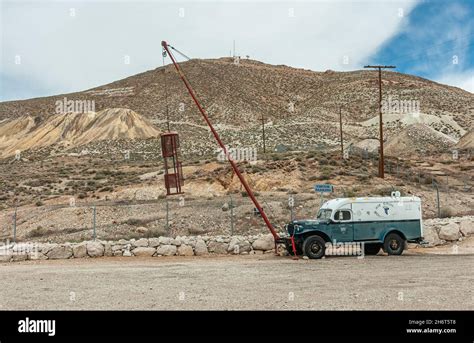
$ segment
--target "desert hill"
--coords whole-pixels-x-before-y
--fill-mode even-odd
[[[285,66],[274,66],[251,60],[241,60],[237,65],[230,57],[212,60],[192,60],[182,63],[182,68],[208,111],[213,122],[226,143],[236,146],[255,146],[262,149],[261,124],[263,115],[266,127],[267,149],[272,150],[278,145],[290,150],[309,150],[325,147],[337,147],[339,139],[338,114],[342,105],[345,137],[347,141],[378,138],[377,105],[378,94],[376,73],[365,70],[349,72],[317,72]],[[68,145],[72,139],[52,128],[65,120],[55,113],[55,103],[65,99],[94,101],[97,111],[115,108],[129,109],[148,119],[154,126],[148,130],[155,132],[166,129],[166,115],[168,111],[172,129],[180,132],[183,150],[189,155],[214,153],[215,149],[211,136],[172,65],[168,65],[85,91],[48,97],[0,103],[0,110],[1,150],[23,149],[38,144],[58,143],[58,136]],[[390,98],[395,101],[419,101],[419,113],[387,113],[384,117],[387,141],[397,137],[402,130],[414,124],[422,124],[451,138],[456,142],[473,127],[474,103],[474,94],[414,76],[393,72],[383,72],[384,98]],[[108,138],[116,128],[98,130],[93,134],[82,135],[77,124],[89,125],[89,120],[81,116],[70,120],[78,132],[74,133],[73,144],[84,144]],[[22,135],[38,125],[43,127],[54,136],[28,136],[31,143],[25,143],[21,137],[13,148],[7,133],[18,132]],[[105,119],[101,124],[114,125]]]
[[[392,139],[385,145],[384,150],[387,155],[398,156],[409,156],[418,153],[422,155],[428,153],[433,154],[447,151],[455,146],[456,140],[447,135],[437,131],[425,124],[413,124],[402,130],[397,136]]]
[[[0,126],[0,156],[8,156],[14,154],[18,150],[22,151],[54,145],[58,145],[66,149],[85,145],[93,141],[127,139],[143,139],[159,136],[160,131],[153,126],[149,121],[130,109],[114,108],[97,112],[79,113],[68,113],[49,116],[42,121],[29,116],[17,118]]]
[[[456,147],[460,149],[474,149],[474,131],[472,130],[471,130],[462,137],[461,138],[457,144]]]

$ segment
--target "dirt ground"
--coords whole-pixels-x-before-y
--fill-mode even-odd
[[[420,254],[409,251],[402,256],[338,257],[330,257],[320,260],[293,260],[288,257],[280,257],[271,255],[149,258],[107,258],[47,261],[30,261],[0,265],[0,310],[100,309],[190,310],[227,309],[273,310],[286,309],[342,310],[474,310],[473,272],[474,255],[450,254],[440,251],[436,254]]]

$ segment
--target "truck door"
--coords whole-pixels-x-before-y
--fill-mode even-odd
[[[352,242],[354,239],[353,221],[352,212],[353,211],[344,209],[345,210],[337,210],[335,213],[333,222],[330,224],[331,228],[331,239],[332,241],[336,240],[338,242]]]

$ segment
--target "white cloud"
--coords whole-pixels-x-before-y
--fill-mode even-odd
[[[435,81],[441,83],[450,85],[458,87],[468,91],[474,94],[474,69],[470,69],[472,70],[467,70],[463,72],[449,73],[443,74],[435,79]]]
[[[222,3],[203,1],[197,3],[156,1],[143,3],[129,2],[39,2],[34,4],[2,2],[2,36],[3,40],[1,72],[9,80],[13,79],[22,80],[21,87],[27,81],[45,93],[54,94],[86,89],[126,77],[162,65],[160,40],[166,40],[192,57],[213,58],[228,56],[235,38],[238,53],[267,63],[288,65],[316,70],[348,70],[360,68],[382,43],[398,31],[404,19],[398,15],[401,7],[406,17],[415,4],[416,0],[381,2],[301,2],[289,3],[273,1],[257,2]],[[15,55],[21,55],[21,65],[14,64]],[[126,55],[130,56],[130,64],[123,63]],[[180,17],[180,8],[184,8],[184,17]],[[343,64],[344,56],[348,58],[349,64]],[[75,16],[70,16],[73,8]]]

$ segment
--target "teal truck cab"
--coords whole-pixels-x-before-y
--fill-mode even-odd
[[[285,226],[290,237],[285,239],[286,248],[291,255],[295,249],[298,255],[303,254],[312,259],[318,259],[325,255],[327,247],[339,243],[358,242],[366,255],[376,255],[382,249],[389,255],[401,255],[407,242],[421,242],[423,238],[421,207],[421,200],[417,197],[400,197],[393,195],[390,197],[342,198],[333,199],[324,203],[319,210],[315,219],[307,220],[295,220]],[[295,243],[293,248],[292,237]]]

